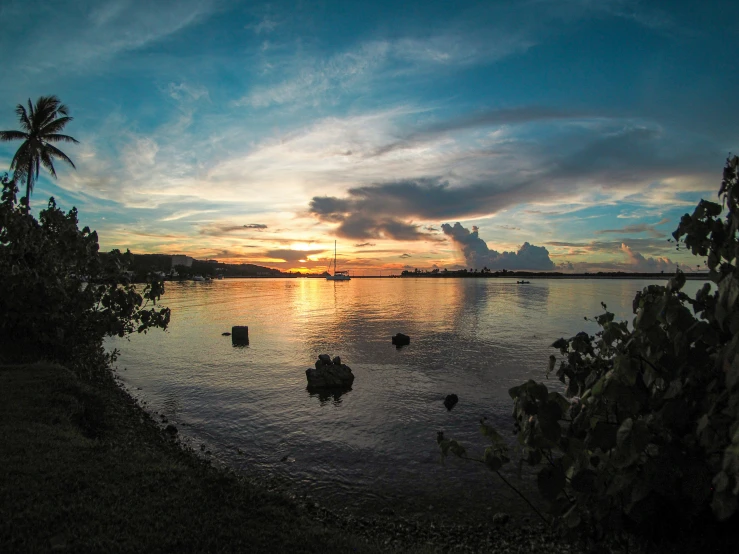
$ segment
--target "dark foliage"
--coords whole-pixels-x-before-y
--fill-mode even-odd
[[[66,213],[57,207],[53,198],[49,200],[48,208],[40,212],[39,220],[25,213],[17,201],[17,186],[5,176],[2,180],[3,192],[0,204],[0,314],[0,361],[27,361],[39,359],[58,361],[78,370],[90,371],[104,367],[106,359],[102,345],[105,337],[114,336],[124,337],[134,332],[144,332],[152,328],[166,328],[170,317],[169,309],[154,306],[164,290],[161,282],[152,280],[139,292],[126,271],[132,260],[132,254],[114,251],[104,257],[100,256],[97,233],[86,227],[79,231],[76,208]]]
[[[701,200],[692,215],[685,214],[673,235],[678,244],[707,259],[709,278],[717,287],[715,292],[707,282],[693,299],[682,291],[686,276],[679,272],[664,286],[650,285],[636,295],[633,304],[635,317],[632,323],[614,321],[614,314],[607,311],[594,319],[601,328],[593,337],[583,332],[552,344],[562,357],[550,356],[549,368],[565,386],[564,395],[532,380],[510,390],[521,462],[541,467],[537,480],[540,493],[548,501],[553,521],[583,537],[597,538],[627,530],[661,538],[690,529],[705,531],[708,524],[719,533],[728,531],[736,518],[739,489],[739,271],[737,267],[739,216],[739,156],[727,160],[719,195],[723,204]],[[495,472],[508,461],[501,437],[483,422],[482,431],[494,444],[486,450],[483,460]],[[463,448],[454,441],[440,440],[443,455],[448,451],[467,457]]]

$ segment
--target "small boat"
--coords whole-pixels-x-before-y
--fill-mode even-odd
[[[336,271],[336,240],[335,243],[334,269],[333,275],[328,275],[325,280],[334,281],[347,281],[351,279],[348,271]]]
[[[206,280],[205,279],[203,276],[199,275],[194,275],[192,278],[193,281],[201,282]]]
[[[528,281],[523,280],[521,281],[516,281],[517,284],[530,284],[530,282]]]

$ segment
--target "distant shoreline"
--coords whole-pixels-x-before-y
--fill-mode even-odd
[[[630,273],[596,274],[525,273],[487,274],[474,273],[460,274],[449,272],[448,274],[438,273],[439,274],[426,273],[402,275],[351,275],[351,279],[386,279],[393,278],[412,279],[416,278],[429,279],[581,279],[595,279],[599,280],[608,279],[668,280],[673,274]],[[300,275],[295,274],[291,275],[257,276],[227,276],[224,280],[237,279],[293,279],[297,278],[310,279],[325,279],[325,275],[306,274]],[[710,281],[709,273],[685,273],[685,278],[689,280]],[[179,282],[175,278],[172,282]],[[188,280],[179,280],[183,282],[188,282]]]

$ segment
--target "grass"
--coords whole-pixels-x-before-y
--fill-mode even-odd
[[[166,552],[378,552],[378,548],[356,537],[313,520],[292,501],[248,483],[235,474],[212,466],[166,437],[148,415],[110,379],[92,388],[62,366],[46,364],[0,367],[0,552],[51,551]]]

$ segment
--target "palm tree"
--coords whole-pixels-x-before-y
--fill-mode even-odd
[[[17,181],[21,178],[26,177],[26,213],[30,212],[30,195],[33,188],[34,182],[38,180],[40,165],[44,166],[55,179],[56,174],[53,162],[54,158],[63,160],[75,168],[74,164],[68,156],[50,143],[66,142],[79,143],[76,139],[67,135],[59,134],[73,118],[68,116],[68,108],[61,103],[57,96],[40,96],[34,105],[28,99],[28,112],[22,104],[16,105],[16,113],[20,121],[21,131],[0,131],[0,141],[24,140],[18,149],[11,163],[10,169],[14,171],[14,180]]]

